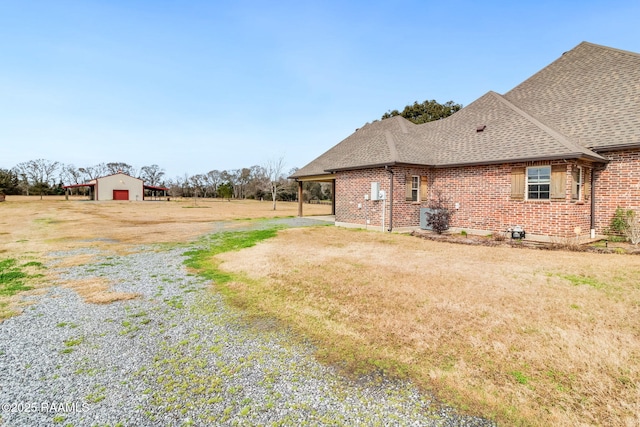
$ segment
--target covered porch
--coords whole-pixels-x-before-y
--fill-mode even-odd
[[[169,188],[163,187],[161,186],[143,185],[144,193],[144,200],[160,200],[165,199],[169,200],[168,195]]]
[[[64,186],[62,187],[65,191],[65,200],[69,200],[70,190],[76,188],[83,188],[88,189],[87,195],[90,201],[95,199],[95,191],[96,181],[92,182],[79,184],[75,184]]]
[[[295,178],[298,184],[298,217],[302,217],[304,215],[303,211],[304,199],[304,191],[303,186],[305,182],[317,182],[322,183],[322,182],[331,184],[331,216],[335,216],[335,208],[336,204],[335,199],[335,174],[324,174],[322,175],[318,175],[306,176]]]

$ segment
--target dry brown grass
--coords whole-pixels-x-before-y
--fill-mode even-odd
[[[365,365],[395,372],[403,372],[448,401],[470,411],[496,417],[508,425],[640,425],[640,262],[638,256],[478,247],[428,241],[407,236],[329,228],[281,230],[278,237],[242,251],[218,255],[223,270],[249,276],[245,283],[230,283],[238,303],[287,322],[318,342],[320,355],[330,362],[346,363],[354,371]]]
[[[182,201],[110,202],[96,202],[76,199],[65,202],[64,197],[49,197],[42,201],[37,197],[7,196],[7,201],[0,203],[0,242],[5,253],[41,252],[83,246],[119,247],[123,245],[165,242],[178,242],[188,240],[211,230],[214,221],[291,216],[297,215],[297,203],[278,202],[277,210],[273,212],[271,203],[267,202],[203,199],[198,199],[196,204],[191,198]],[[305,204],[305,215],[327,215],[331,208],[326,205],[313,205]],[[92,239],[101,239],[93,242],[86,242]]]
[[[6,201],[0,204],[0,259],[7,258],[42,261],[51,260],[50,252],[89,247],[99,249],[107,253],[126,254],[138,244],[183,242],[191,240],[213,229],[215,221],[234,220],[241,218],[254,218],[297,215],[297,203],[278,202],[277,210],[273,212],[271,203],[251,201],[226,201],[207,199],[173,201],[119,202],[95,202],[77,198],[66,201],[64,197],[49,196],[40,201],[39,196],[7,196]],[[0,297],[0,320],[21,310],[19,297]],[[90,255],[80,255],[55,260],[59,267],[68,267],[90,263],[94,257]],[[304,205],[305,215],[327,215],[330,211],[330,205]],[[114,293],[104,296],[105,291],[89,298],[96,301],[117,297]]]
[[[138,293],[119,292],[110,290],[112,284],[107,278],[93,278],[91,279],[85,279],[70,281],[64,284],[64,286],[77,292],[83,299],[86,303],[101,304],[106,304],[118,301],[130,300],[139,297]]]

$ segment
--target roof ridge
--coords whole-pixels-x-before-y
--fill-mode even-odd
[[[135,177],[131,175],[121,171],[119,172],[112,173],[102,176],[94,178],[97,179],[102,179],[108,177],[110,177],[121,174],[138,180],[143,181],[141,178]]]
[[[522,86],[537,76],[540,75],[548,69],[552,67],[557,63],[562,60],[565,55],[575,51],[577,49],[582,46],[588,46],[619,53],[628,54],[632,56],[640,57],[640,53],[629,51],[619,49],[607,46],[597,44],[585,41],[583,41],[571,49],[563,52],[560,56],[548,64],[526,79],[512,88],[503,95],[508,96]]]
[[[603,45],[598,44],[586,41],[584,41],[577,45],[576,47],[583,45],[588,45],[590,46],[612,51],[625,54],[631,54],[629,55],[640,57],[640,53],[635,52]]]
[[[385,138],[389,149],[390,155],[390,161],[393,162],[397,162],[398,158],[397,149],[393,136],[389,130],[385,130]]]
[[[398,123],[400,127],[403,134],[407,134],[408,132],[408,130],[406,126],[405,120],[402,116],[398,115],[399,116],[394,116],[399,118],[395,120],[398,122]]]
[[[602,157],[594,152],[579,144],[574,142],[570,138],[546,124],[529,113],[521,109],[503,96],[493,91],[489,91],[488,94],[494,97],[506,106],[532,123],[562,144],[562,145],[570,150],[574,150],[578,149],[579,152],[599,157]]]

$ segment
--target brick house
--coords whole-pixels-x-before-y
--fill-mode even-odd
[[[388,230],[419,226],[421,210],[439,191],[453,207],[452,228],[481,233],[493,233],[521,225],[531,237],[564,237],[603,234],[618,206],[628,209],[640,209],[640,54],[583,42],[504,95],[489,92],[451,116],[438,121],[417,125],[399,116],[367,124],[294,174],[301,190],[303,181],[331,181],[334,185],[334,209],[336,224],[378,227]],[[372,182],[387,194],[386,200],[371,200]]]

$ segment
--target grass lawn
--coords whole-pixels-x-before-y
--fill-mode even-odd
[[[216,255],[216,268],[237,278],[221,285],[233,301],[255,315],[277,318],[317,343],[319,357],[355,373],[378,371],[409,377],[424,388],[434,390],[438,396],[460,408],[497,419],[507,425],[638,425],[640,418],[640,258],[632,256],[469,246],[423,240],[413,237],[326,227],[322,228],[281,230],[277,236],[248,249]]]
[[[54,260],[51,252],[86,248],[99,249],[105,253],[125,254],[141,244],[166,243],[185,243],[213,230],[215,221],[237,221],[238,225],[248,219],[293,216],[297,215],[298,203],[286,202],[277,202],[277,210],[272,210],[272,203],[247,200],[191,199],[163,201],[127,202],[96,202],[77,197],[67,201],[63,196],[46,196],[41,201],[39,196],[7,196],[6,201],[0,203],[0,265],[5,260],[12,260],[12,275],[25,264],[55,261],[58,267],[81,265],[92,262],[94,255],[80,252],[76,255]],[[42,292],[50,283],[47,270],[39,269],[38,276],[12,283],[11,287],[17,292],[2,292],[3,286],[0,282],[0,320],[20,312],[25,304],[21,297],[27,294]],[[89,302],[104,303],[137,297],[133,294],[111,292],[109,278],[100,278],[89,283],[73,282],[67,284]],[[328,215],[331,209],[329,205],[305,204],[304,209],[305,215]],[[27,266],[25,275],[35,268]]]
[[[274,318],[317,343],[318,357],[356,375],[372,371],[407,377],[457,408],[496,419],[505,425],[640,425],[640,257],[631,255],[601,254],[458,245],[401,235],[330,227],[316,227],[244,234],[228,233],[220,242],[222,249],[239,249],[231,252],[193,252],[190,265],[218,282],[216,287],[251,316]],[[238,225],[252,218],[297,215],[296,203],[279,203],[275,213],[268,202],[242,201],[96,202],[10,196],[0,206],[0,255],[7,292],[0,292],[0,319],[22,309],[21,295],[38,292],[48,286],[47,271],[40,265],[54,260],[59,267],[92,263],[94,255],[79,252],[76,256],[54,259],[53,251],[96,247],[105,253],[126,253],[145,243],[183,243],[215,229],[214,221],[237,221]],[[108,294],[109,277],[97,282],[68,284],[91,302],[104,303],[136,296]],[[305,215],[329,214],[330,206],[305,204]]]

